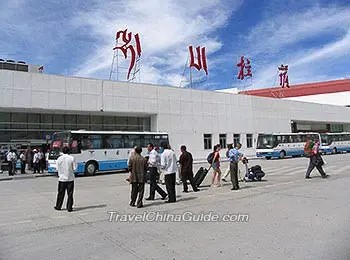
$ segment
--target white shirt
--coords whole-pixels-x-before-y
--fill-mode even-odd
[[[39,154],[37,153],[35,153],[33,157],[33,163],[38,163],[39,161]]]
[[[77,168],[77,166],[74,157],[67,154],[63,154],[57,159],[56,164],[58,172],[59,177],[59,181],[64,182],[73,181],[75,177],[74,172]]]
[[[13,152],[9,152],[7,155],[7,160],[8,162],[13,161],[14,161],[18,158],[16,158],[16,154]]]
[[[158,167],[159,165],[159,155],[156,150],[153,149],[150,153],[149,151],[149,159],[148,163],[150,167]]]
[[[165,175],[170,174],[176,173],[178,170],[177,162],[175,153],[171,150],[169,149],[165,149],[161,156],[161,164],[162,170],[163,168],[165,172],[164,173]]]

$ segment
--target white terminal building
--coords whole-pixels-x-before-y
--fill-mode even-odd
[[[38,66],[28,66],[36,69],[18,69],[18,62],[0,60],[0,144],[22,140],[47,142],[53,132],[65,130],[114,130],[168,132],[171,147],[179,154],[180,145],[186,145],[196,160],[206,158],[215,144],[242,143],[242,151],[247,155],[255,155],[256,138],[259,133],[313,131],[323,132],[327,131],[332,132],[350,131],[350,107],[288,100],[281,98],[262,97],[244,94],[237,94],[155,85],[53,75],[38,72]],[[7,63],[14,64],[10,69]]]

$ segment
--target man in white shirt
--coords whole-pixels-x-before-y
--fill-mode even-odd
[[[7,156],[8,168],[9,176],[10,176],[14,175],[16,167],[17,156],[16,155],[13,149],[12,149],[8,152]]]
[[[162,143],[161,147],[165,150],[164,151],[161,156],[161,166],[164,171],[165,183],[169,198],[166,202],[167,203],[172,203],[176,202],[176,187],[175,189],[176,181],[176,173],[178,170],[177,161],[175,153],[171,150],[169,145],[166,143]]]
[[[67,209],[70,213],[73,209],[73,201],[74,181],[75,177],[74,173],[77,167],[74,157],[69,155],[69,148],[64,146],[63,150],[63,154],[57,159],[56,164],[58,172],[59,179],[58,180],[58,191],[56,205],[54,208],[57,210],[61,210],[66,190],[67,190],[68,199],[67,200]]]
[[[165,197],[166,199],[167,194],[157,183],[157,178],[159,162],[160,160],[158,152],[154,149],[154,145],[152,143],[148,144],[147,149],[149,153],[148,155],[149,155],[148,165],[150,173],[150,194],[148,198],[145,199],[148,200],[154,200],[156,191],[157,191],[164,201]]]

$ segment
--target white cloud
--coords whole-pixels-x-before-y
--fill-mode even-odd
[[[251,31],[247,36],[242,37],[247,45],[245,52],[251,54],[254,65],[254,76],[252,88],[262,88],[275,87],[279,85],[279,80],[277,67],[281,64],[289,64],[289,79],[291,85],[307,82],[322,81],[337,78],[334,71],[330,70],[329,66],[340,68],[341,74],[341,65],[345,57],[350,56],[350,8],[340,8],[336,7],[324,8],[320,8],[316,6],[304,12],[293,13],[288,15],[284,14],[263,21],[254,28]],[[319,44],[321,38],[326,43],[323,46]]]
[[[85,28],[84,32],[88,31],[91,37],[99,38],[99,49],[87,56],[86,61],[73,73],[78,76],[95,76],[107,71],[109,72],[112,60],[115,31],[128,29],[128,32],[139,33],[142,49],[142,68],[141,77],[143,82],[156,83],[167,82],[173,85],[179,85],[181,77],[188,54],[188,45],[206,47],[207,58],[209,63],[208,57],[222,47],[221,41],[211,34],[225,24],[230,15],[239,5],[241,1],[230,1],[230,11],[227,7],[228,2],[221,0],[186,1],[173,1],[169,0],[153,1],[136,0],[121,4],[120,2],[99,3],[91,10],[87,12],[81,12],[73,21],[73,25],[79,28]]]

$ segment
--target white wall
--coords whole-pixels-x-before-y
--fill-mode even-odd
[[[120,82],[104,81],[102,86],[102,80],[68,77],[53,75],[7,71],[0,71],[0,108],[15,108],[76,111],[100,113],[101,107],[106,112],[151,115],[152,131],[167,131],[170,135],[170,142],[174,149],[178,150],[181,144],[186,144],[196,158],[205,158],[209,151],[204,150],[203,134],[213,134],[213,144],[219,143],[219,134],[227,134],[228,142],[233,142],[233,133],[242,133],[241,140],[245,148],[245,133],[253,133],[255,138],[258,132],[290,132],[290,120],[333,122],[350,122],[349,108],[276,99],[190,89]],[[254,154],[254,149],[242,150],[249,154]]]

